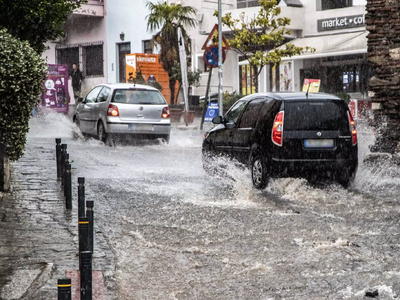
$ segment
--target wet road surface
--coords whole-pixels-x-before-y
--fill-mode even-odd
[[[72,139],[73,126],[64,117],[53,116],[40,120],[33,120],[28,141],[28,151],[36,151],[38,144],[47,149],[54,149],[54,137],[60,137],[67,143],[75,182],[77,177],[86,177],[86,200],[95,200],[95,250],[101,253],[108,266],[105,277],[108,299],[364,299],[367,292],[378,291],[379,299],[397,299],[400,289],[400,266],[398,257],[400,251],[398,194],[400,183],[400,169],[389,165],[367,167],[361,164],[354,186],[347,191],[338,185],[311,186],[303,179],[272,179],[264,191],[252,189],[249,171],[222,160],[231,177],[209,177],[201,167],[201,132],[173,130],[170,145],[149,145],[108,147],[93,139]],[[360,158],[367,153],[368,146],[372,141],[370,130],[365,128],[359,132]],[[46,126],[52,130],[43,131]]]

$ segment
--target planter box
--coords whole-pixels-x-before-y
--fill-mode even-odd
[[[189,124],[193,123],[195,115],[195,111],[188,111],[188,123],[191,123]],[[185,113],[183,110],[182,114],[182,118],[185,123]]]
[[[180,120],[181,115],[182,111],[182,109],[174,108],[170,108],[170,121],[173,122],[179,122]]]

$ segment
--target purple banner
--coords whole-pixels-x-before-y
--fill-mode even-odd
[[[47,80],[44,83],[44,91],[42,97],[42,106],[53,110],[59,112],[68,113],[69,102],[68,85],[68,65],[62,65],[48,64]]]

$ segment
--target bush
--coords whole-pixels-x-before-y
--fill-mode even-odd
[[[226,91],[223,95],[223,102],[224,112],[225,112],[237,101],[243,97],[242,95],[236,94],[230,94],[230,93]]]
[[[1,142],[5,143],[6,149],[6,153],[12,161],[18,160],[22,156],[26,140],[26,134],[29,129],[29,120],[34,107],[40,100],[40,96],[42,89],[42,84],[46,77],[46,68],[44,62],[38,54],[29,46],[28,42],[22,42],[12,36],[3,28],[0,32],[0,131],[3,133]]]

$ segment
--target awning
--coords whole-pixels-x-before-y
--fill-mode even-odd
[[[302,59],[308,59],[324,57],[346,55],[367,53],[367,39],[368,31],[358,31],[360,32],[345,33],[341,34],[306,37],[292,40],[289,43],[299,47],[304,47],[308,46],[316,49],[315,53],[306,52],[303,54],[290,57],[286,57],[282,59],[283,61],[287,60]],[[285,45],[279,47],[284,49]]]

